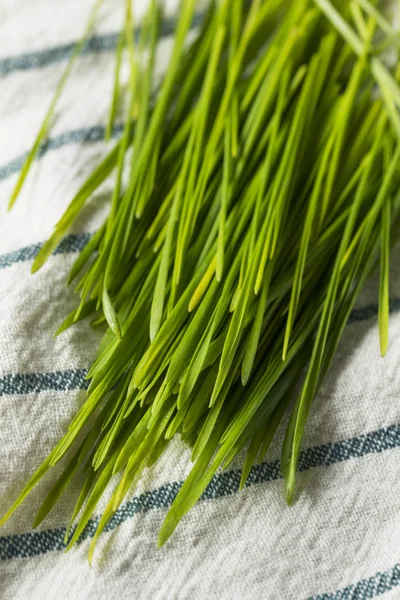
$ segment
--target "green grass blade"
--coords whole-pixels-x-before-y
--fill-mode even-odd
[[[122,340],[122,336],[121,327],[119,321],[118,316],[115,310],[112,302],[108,293],[104,287],[102,297],[102,303],[105,317],[111,329],[114,333],[118,339]]]
[[[96,0],[83,34],[82,38],[75,46],[60,80],[59,81],[57,87],[43,122],[33,145],[21,170],[16,184],[13,190],[9,203],[8,208],[11,209],[17,198],[21,190],[25,180],[28,174],[33,161],[38,153],[39,149],[49,130],[56,105],[65,85],[76,59],[80,53],[85,43],[90,32],[94,26],[98,10],[101,4],[102,0]]]
[[[107,142],[111,140],[111,135],[114,123],[120,95],[120,71],[122,59],[123,50],[125,43],[125,35],[123,31],[119,34],[118,41],[116,51],[116,59],[113,90],[112,99],[110,107],[106,130],[105,135],[105,139]]]
[[[382,215],[381,252],[381,266],[380,277],[379,300],[379,310],[378,315],[380,342],[381,357],[385,356],[388,347],[389,333],[389,283],[390,279],[389,274],[390,233],[391,223],[391,218],[390,199],[383,204]]]

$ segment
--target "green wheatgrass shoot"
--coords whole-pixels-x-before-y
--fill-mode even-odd
[[[57,103],[61,95],[76,60],[85,44],[88,37],[95,24],[97,14],[101,4],[102,0],[96,0],[81,40],[75,46],[64,71],[59,81],[55,92],[45,116],[44,120],[26,160],[21,170],[9,202],[9,209],[11,209],[17,198],[22,188],[31,166],[38,153],[40,146],[46,138],[49,131]]]
[[[118,77],[126,46],[130,71],[123,135],[77,193],[34,262],[33,273],[41,267],[77,218],[96,188],[115,170],[115,179],[108,216],[73,264],[68,278],[81,298],[76,309],[65,319],[57,334],[85,317],[105,332],[90,372],[88,395],[65,433],[0,522],[5,522],[50,468],[62,460],[63,470],[37,513],[35,526],[45,518],[67,486],[82,482],[64,540],[68,549],[79,539],[114,475],[118,475],[111,498],[99,521],[90,550],[91,561],[96,540],[145,469],[157,460],[175,434],[192,448],[193,468],[172,504],[160,532],[159,544],[166,542],[186,512],[201,498],[218,469],[228,468],[238,454],[246,450],[240,487],[244,486],[254,464],[263,460],[286,413],[290,413],[282,450],[281,464],[287,502],[293,503],[297,467],[307,418],[358,296],[374,268],[380,263],[379,326],[381,355],[387,352],[389,335],[390,251],[399,238],[400,91],[397,81],[399,73],[384,63],[380,50],[398,47],[398,37],[380,3],[367,0],[226,0],[205,2],[203,20],[195,36],[187,37],[199,4],[194,0],[181,2],[169,63],[162,78],[154,75],[164,10],[157,0],[151,0],[138,39],[133,36],[133,9],[126,0],[124,26],[117,45],[113,92],[107,127],[108,139],[122,92]],[[48,130],[51,117],[47,117],[11,198],[16,198],[35,155]],[[127,186],[122,185],[123,169],[128,168]],[[66,79],[64,75],[57,92],[54,104]]]

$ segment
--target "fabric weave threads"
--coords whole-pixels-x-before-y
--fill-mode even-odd
[[[371,453],[378,453],[400,447],[400,425],[390,427],[376,431],[351,439],[306,449],[301,454],[299,464],[299,472],[318,467],[325,467],[348,460],[356,458],[361,458]],[[5,560],[39,555],[51,551],[65,550],[64,538],[66,527],[61,527],[52,530],[0,537],[0,559]],[[166,509],[171,505],[183,483],[175,481],[159,488],[145,493],[130,500],[121,507],[110,521],[105,528],[105,532],[110,532],[138,513],[159,509]],[[236,469],[214,476],[202,497],[200,501],[215,500],[238,493],[241,471]],[[273,461],[254,466],[246,483],[246,487],[271,482],[281,478],[279,467],[279,461]],[[81,537],[80,542],[93,537],[100,517],[90,520]],[[323,596],[316,600],[326,600]],[[60,390],[66,388],[52,388]]]
[[[10,267],[11,265],[23,262],[32,261],[37,255],[44,243],[40,243],[27,246],[6,254],[0,255],[0,269],[4,269]],[[77,253],[83,249],[89,240],[92,234],[90,233],[82,233],[80,234],[70,234],[64,238],[60,244],[55,250],[53,254]]]
[[[0,379],[0,397],[3,395],[29,394],[39,393],[42,391],[63,391],[81,389],[87,389],[89,383],[85,378],[88,371],[84,369],[73,369],[61,372],[41,373],[19,373],[7,375]]]
[[[104,141],[105,127],[101,125],[95,125],[95,126],[68,131],[64,132],[57,136],[49,138],[41,147],[35,160],[44,156],[49,152],[71,144],[92,143]],[[6,179],[14,174],[19,173],[29,153],[25,153],[6,164],[0,166],[0,181]],[[115,125],[112,132],[112,138],[118,137],[123,131],[123,124]]]
[[[384,595],[387,592],[400,586],[400,563],[395,565],[392,569],[382,573],[380,572],[369,578],[358,582],[357,584],[348,586],[342,590],[331,593],[320,594],[307,600],[364,600]]]
[[[23,71],[43,68],[48,65],[61,62],[67,60],[71,54],[74,48],[75,42],[44,49],[40,51],[24,53],[18,56],[13,56],[0,58],[0,76],[5,76],[16,71]],[[115,50],[118,40],[119,32],[113,32],[102,35],[95,35],[90,37],[85,44],[82,50],[82,55],[94,54],[101,52],[110,52]],[[174,30],[176,19],[173,17],[164,21],[162,36],[169,36]],[[199,12],[195,17],[191,27],[194,28],[200,23],[202,15]],[[135,35],[138,35],[140,28],[135,28]]]

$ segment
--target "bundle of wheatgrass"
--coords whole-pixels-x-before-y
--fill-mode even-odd
[[[69,548],[80,537],[113,475],[120,477],[99,523],[93,544],[144,470],[158,459],[176,434],[192,448],[193,467],[164,520],[159,540],[163,545],[185,513],[197,502],[219,467],[224,469],[246,447],[242,486],[256,460],[262,461],[286,411],[291,411],[280,460],[287,502],[292,503],[297,465],[307,416],[328,369],[357,296],[376,264],[380,262],[379,323],[382,355],[388,344],[389,251],[399,237],[400,185],[400,92],[392,63],[400,42],[390,18],[371,0],[224,0],[208,2],[196,35],[187,36],[199,9],[196,0],[183,0],[178,15],[172,53],[163,79],[154,77],[158,41],[163,28],[163,11],[157,0],[152,0],[137,40],[133,35],[133,12],[128,0],[124,28],[117,48],[115,81],[108,131],[112,124],[121,93],[119,70],[125,54],[130,62],[129,109],[122,137],[80,189],[36,259],[32,271],[39,269],[71,226],[95,189],[114,171],[115,183],[107,218],[75,261],[68,278],[81,298],[58,332],[85,318],[105,333],[88,376],[90,383],[86,399],[65,434],[34,475],[1,522],[7,520],[43,476],[62,459],[65,466],[36,516],[35,526],[43,520],[67,486],[83,481],[65,538]],[[54,106],[71,66],[71,60],[13,196],[14,201],[48,127]],[[127,187],[122,184],[123,169],[129,169]]]

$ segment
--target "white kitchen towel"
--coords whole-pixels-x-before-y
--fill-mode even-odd
[[[87,564],[87,549],[97,521],[93,518],[82,542],[65,555],[62,542],[74,495],[69,492],[38,530],[32,530],[32,519],[50,482],[46,479],[0,531],[0,600],[172,599],[361,600],[378,597],[400,599],[400,250],[392,258],[390,345],[386,359],[380,359],[377,322],[377,277],[373,278],[352,314],[334,362],[310,416],[300,462],[297,503],[291,508],[286,507],[277,463],[283,433],[278,434],[265,463],[253,469],[246,489],[238,493],[240,460],[228,472],[216,476],[202,501],[184,518],[168,544],[160,550],[155,544],[162,520],[190,466],[188,451],[177,439],[155,467],[147,473],[100,539],[92,568]],[[107,149],[103,137],[112,86],[115,44],[123,13],[122,1],[105,0],[94,31],[58,105],[54,125],[11,214],[5,210],[22,163],[44,115],[58,79],[91,9],[91,0],[0,0],[0,513],[4,513],[30,475],[65,430],[85,391],[84,377],[94,355],[98,337],[83,321],[55,340],[53,334],[76,300],[64,280],[72,261],[104,217],[112,184],[109,180],[96,193],[73,229],[38,275],[29,275],[33,258],[75,192]],[[167,26],[158,57],[161,70],[170,43]],[[121,120],[114,129],[114,140],[121,132]],[[173,2],[169,24],[173,23]]]

